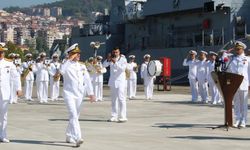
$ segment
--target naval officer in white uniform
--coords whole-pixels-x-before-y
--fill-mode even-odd
[[[218,54],[212,51],[210,51],[209,54],[209,60],[207,64],[208,66],[208,76],[207,74],[208,78],[207,76],[209,86],[209,90],[211,95],[211,103],[215,105],[219,103],[221,103],[221,97],[218,89],[216,85],[215,84],[214,80],[212,79],[211,72],[213,72],[215,69],[215,62],[216,58],[218,55]]]
[[[85,97],[85,92],[90,98],[91,102],[95,101],[95,99],[91,82],[86,66],[82,63],[79,62],[80,58],[80,50],[78,46],[78,44],[74,44],[69,49],[65,50],[69,57],[61,66],[60,70],[60,74],[62,75],[64,80],[63,87],[63,95],[69,114],[69,123],[66,132],[66,142],[76,144],[76,147],[79,147],[83,142],[79,121],[81,106],[84,95]]]
[[[190,50],[188,55],[186,59],[184,59],[183,66],[188,66],[189,68],[188,77],[191,91],[192,95],[192,102],[197,102],[198,98],[198,83],[196,78],[197,74],[197,66],[198,60],[196,58],[197,52],[194,50]]]
[[[22,80],[24,80],[24,96],[26,100],[30,101],[34,100],[32,98],[33,87],[34,79],[34,75],[35,61],[32,60],[32,54],[30,53],[28,53],[24,56],[26,57],[26,61],[22,64],[23,75],[22,76]]]
[[[108,57],[107,60],[104,61],[103,66],[106,67],[110,66],[110,75],[109,82],[108,84],[111,90],[112,107],[111,118],[108,120],[111,122],[118,122],[116,121],[122,122],[126,122],[127,120],[127,114],[126,95],[126,84],[127,84],[126,80],[126,76],[125,72],[127,64],[127,60],[125,56],[121,54],[119,48],[114,48],[112,52],[112,53],[111,57]]]
[[[235,44],[235,55],[231,57],[231,59],[229,63],[228,71],[230,72],[244,76],[243,82],[241,84],[239,88],[234,97],[234,106],[235,122],[234,126],[237,127],[241,127],[245,128],[246,126],[247,121],[248,101],[248,94],[250,78],[249,79],[250,73],[250,61],[249,57],[245,56],[244,50],[248,47],[245,44],[240,41],[236,41]]]
[[[207,57],[206,57],[208,53],[205,51],[201,51],[199,56],[199,60],[197,64],[197,75],[196,77],[198,82],[199,90],[199,95],[200,93],[202,103],[207,103],[209,98],[208,97],[208,81],[207,76],[208,72]]]
[[[103,68],[102,62],[102,58],[103,60],[102,56],[97,56],[95,61],[93,65],[94,67],[94,73],[92,81],[95,95],[96,99],[96,101],[103,101],[103,74],[107,72],[106,68],[104,66]]]
[[[128,94],[128,98],[131,99],[135,98],[137,89],[137,78],[138,66],[136,62],[135,61],[135,57],[136,59],[135,55],[130,55],[129,58],[130,60],[127,66],[127,69],[129,73],[129,76],[127,80],[127,85],[128,83],[127,87],[128,89],[127,88]]]
[[[154,85],[154,81],[156,78],[155,76],[151,76],[149,75],[147,67],[148,67],[148,63],[150,62],[151,56],[149,54],[145,54],[147,55],[144,55],[144,62],[141,66],[141,70],[140,74],[144,84],[144,91],[146,99],[147,100],[151,100],[153,97]]]
[[[7,129],[7,116],[8,106],[10,99],[10,93],[12,92],[10,88],[11,83],[9,83],[13,80],[18,82],[15,88],[18,96],[21,96],[22,93],[21,88],[21,84],[18,79],[18,73],[16,69],[16,68],[11,60],[8,60],[4,58],[4,51],[8,50],[3,46],[6,44],[2,43],[0,45],[0,87],[0,142],[9,143],[10,141],[8,140],[6,131]]]
[[[60,65],[61,65],[59,61],[59,55],[56,53],[55,52],[52,56],[52,63],[51,61],[49,69],[50,81],[50,99],[53,101],[58,100],[59,96],[60,86],[60,74],[57,73],[59,73]]]
[[[38,56],[40,57],[39,61],[36,65],[36,72],[37,94],[38,99],[40,103],[47,103],[48,101],[48,91],[49,75],[48,71],[50,68],[49,63],[47,63],[45,59],[46,59],[46,54],[47,53],[43,52]]]

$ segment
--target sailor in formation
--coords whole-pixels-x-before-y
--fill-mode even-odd
[[[59,96],[60,88],[60,77],[59,70],[61,65],[59,61],[59,55],[56,53],[55,52],[52,56],[52,60],[50,64],[49,70],[50,78],[50,99],[53,101],[58,100]]]
[[[66,132],[66,142],[76,144],[76,147],[79,147],[83,142],[79,120],[81,108],[82,101],[85,94],[89,95],[91,102],[95,101],[94,93],[93,92],[93,88],[90,79],[89,74],[85,65],[84,64],[79,62],[80,58],[80,50],[77,43],[68,48],[66,51],[69,57],[68,58],[61,66],[60,70],[60,74],[62,75],[64,79],[63,86],[63,95],[69,114],[69,123]]]
[[[39,54],[40,59],[39,60],[36,64],[36,75],[37,91],[37,97],[40,103],[47,103],[48,101],[48,91],[49,75],[48,70],[49,72],[50,66],[50,61],[49,63],[47,59],[46,61],[46,54],[47,53],[43,52]]]
[[[211,95],[211,103],[215,105],[216,104],[221,103],[221,97],[218,89],[216,85],[215,84],[214,80],[212,79],[211,72],[213,72],[215,69],[215,62],[218,55],[218,54],[212,51],[210,51],[209,54],[209,60],[207,64],[208,73],[207,77],[209,86],[209,90]]]
[[[12,61],[13,60],[8,60],[4,58],[5,56],[5,51],[8,49],[4,48],[5,44],[1,42],[0,47],[0,91],[0,142],[8,143],[10,142],[7,137],[7,119],[8,105],[10,100],[11,90],[11,81],[13,80],[18,82],[15,86],[16,94],[20,97],[22,93],[21,88],[21,84],[18,79],[18,73],[15,66]]]
[[[136,62],[135,61],[135,55],[130,55],[129,58],[130,60],[127,66],[128,74],[127,84],[128,98],[131,99],[135,98],[137,89],[137,78],[138,66]]]
[[[244,51],[247,47],[244,43],[240,41],[236,41],[234,51],[235,51],[235,55],[231,57],[231,59],[229,63],[228,70],[229,72],[237,74],[244,76],[244,78],[241,84],[234,97],[234,106],[235,122],[234,126],[237,127],[241,127],[245,128],[247,123],[248,99],[249,82],[250,80],[249,75],[250,77],[250,61],[249,57],[246,56]]]
[[[208,81],[207,76],[208,72],[207,65],[207,57],[206,57],[208,53],[205,51],[201,51],[199,55],[199,61],[197,63],[197,74],[196,78],[198,82],[199,90],[199,95],[200,93],[202,103],[207,103],[209,99],[208,94]]]
[[[120,53],[120,49],[118,48],[114,48],[112,51],[112,55],[107,58],[108,59],[104,61],[103,66],[106,67],[110,67],[110,75],[109,82],[108,84],[111,90],[111,97],[112,107],[111,118],[108,120],[111,122],[126,122],[127,120],[127,113],[126,94],[126,84],[127,84],[126,80],[126,76],[125,72],[127,65],[127,60],[125,56],[121,54]]]
[[[151,100],[153,97],[154,85],[154,81],[156,78],[155,76],[151,76],[149,75],[147,67],[148,67],[148,63],[150,62],[151,56],[149,54],[145,54],[147,55],[144,55],[144,61],[142,65],[141,66],[141,72],[140,72],[142,80],[143,80],[144,87],[144,91],[146,99],[147,100]]]
[[[20,60],[20,56],[19,54],[15,54],[15,60],[14,58],[13,62],[16,68],[18,75],[17,73],[18,77],[17,78],[16,77],[17,81],[13,81],[13,88],[14,88],[12,92],[11,101],[10,99],[10,104],[17,104],[18,102],[18,97],[15,91],[17,91],[17,89],[14,89],[18,86],[15,84],[19,84],[17,83],[21,82],[21,76],[23,69],[21,65],[22,65],[21,58]]]
[[[14,87],[15,89],[14,85],[15,81],[13,80],[9,81],[11,82],[10,86],[11,90],[10,97],[10,102],[8,103],[13,104],[15,100],[14,101],[16,93]],[[10,53],[8,56],[8,57],[13,63],[14,65],[15,59],[15,55],[17,54],[13,53]]]
[[[26,60],[22,65],[23,71],[23,73],[21,78],[24,83],[24,93],[25,91],[24,95],[26,100],[30,101],[34,100],[32,98],[33,87],[34,81],[34,75],[35,61],[32,60],[32,55],[31,53],[27,53],[25,56]]]
[[[197,66],[198,60],[196,58],[197,52],[194,50],[190,50],[188,55],[186,59],[184,59],[183,66],[188,66],[189,68],[188,77],[191,91],[192,95],[192,102],[197,102],[198,98],[198,83],[196,78],[197,74]]]
[[[96,101],[103,101],[103,74],[107,72],[106,68],[104,66],[103,68],[102,62],[102,58],[103,60],[102,56],[97,56],[95,61],[94,62],[94,74],[92,80],[94,90],[95,98],[96,96]]]

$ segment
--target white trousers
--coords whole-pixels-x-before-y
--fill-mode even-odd
[[[112,106],[112,110],[111,115],[113,118],[117,118],[118,119],[120,113],[120,118],[123,119],[127,119],[127,114],[126,97],[126,91],[125,93],[126,89],[125,86],[120,86],[116,88],[115,87],[111,87],[111,92]]]
[[[198,100],[198,81],[197,83],[196,79],[189,79],[189,81],[192,97],[192,101],[194,102]]]
[[[154,84],[152,83],[148,83],[150,84],[144,85],[144,91],[146,99],[152,99],[153,95],[154,88]]]
[[[204,81],[198,81],[198,84],[199,88],[198,86],[199,92],[199,93],[203,102],[209,101],[208,100],[208,83]]]
[[[96,101],[102,101],[103,99],[103,82],[93,82],[93,86],[94,94],[96,97]]]
[[[69,116],[69,122],[66,131],[66,136],[75,140],[76,141],[81,139],[82,137],[82,135],[79,121],[80,111],[81,111],[82,97],[80,97],[76,99],[71,98],[68,96],[66,97],[64,97],[66,105],[68,110]]]
[[[221,102],[220,95],[219,91],[213,80],[208,82],[209,84],[209,88],[211,96],[211,99],[212,103],[216,103],[215,104],[219,102]]]
[[[32,80],[25,80],[25,92],[24,96],[25,94],[25,99],[28,100],[32,100],[33,85],[34,81]]]
[[[38,84],[37,87],[37,95],[38,99],[41,103],[45,102],[46,104],[48,101],[48,81],[38,81],[37,84]]]
[[[7,138],[7,130],[6,132],[7,128],[7,117],[8,105],[9,101],[3,101],[1,98],[0,101],[0,139]]]
[[[50,79],[50,97],[52,101],[57,100],[59,96],[60,86],[60,81],[54,81],[54,79]]]
[[[15,87],[15,82],[13,81],[11,81],[10,88],[11,92],[10,90],[10,104],[18,102],[17,101],[17,95]]]
[[[137,86],[137,80],[135,79],[129,79],[127,82],[127,86],[128,90],[127,88],[128,93],[128,97],[130,98],[134,98],[136,96]]]
[[[248,91],[246,91],[238,90],[235,95],[234,98],[234,112],[236,121],[242,121],[240,122],[245,121],[243,122],[247,123],[247,119],[248,103]]]

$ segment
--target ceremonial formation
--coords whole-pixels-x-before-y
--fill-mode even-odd
[[[127,100],[132,100],[136,99],[137,87],[138,79],[141,79],[144,89],[145,100],[153,100],[154,85],[156,78],[162,73],[162,65],[160,61],[156,60],[152,60],[150,54],[144,54],[141,66],[137,64],[135,55],[129,55],[128,59],[123,55],[118,47],[114,48],[105,58],[98,56],[91,57],[85,61],[81,61],[81,51],[78,43],[74,44],[64,51],[65,58],[60,62],[60,55],[55,53],[49,58],[45,52],[41,52],[35,61],[31,53],[26,53],[24,62],[22,62],[18,54],[10,53],[7,60],[5,57],[6,48],[4,43],[1,43],[0,50],[0,78],[1,83],[0,100],[0,142],[9,143],[6,132],[8,104],[17,104],[19,98],[22,94],[22,88],[24,92],[23,97],[26,102],[37,100],[40,104],[42,104],[60,100],[60,87],[62,86],[63,91],[62,95],[67,108],[69,121],[66,131],[66,142],[75,144],[78,148],[83,142],[82,134],[79,119],[84,97],[89,97],[91,102],[100,102],[104,101],[103,92],[104,74],[109,73],[109,78],[108,85],[110,88],[111,110],[109,122],[117,122],[124,123],[128,121],[127,104]],[[184,59],[183,66],[188,66],[189,70],[188,77],[192,96],[191,100],[193,103],[200,102],[204,104],[210,103],[214,105],[223,105],[223,96],[220,91],[221,91],[211,74],[216,71],[225,71],[244,76],[244,79],[234,97],[234,108],[235,120],[234,127],[240,127],[245,128],[247,123],[248,97],[248,93],[250,69],[250,61],[249,57],[245,55],[244,51],[247,47],[242,41],[235,41],[233,50],[222,50],[217,53],[213,51],[200,51],[199,53],[195,50],[190,50],[186,59]],[[36,85],[36,91],[33,90],[34,84]]]

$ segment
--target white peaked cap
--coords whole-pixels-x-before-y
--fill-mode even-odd
[[[199,52],[202,53],[206,55],[209,54],[207,52],[202,50],[202,51]]]
[[[46,56],[46,53],[44,52],[42,52],[38,55],[41,56]]]
[[[97,59],[102,60],[104,58],[101,56],[97,56]]]
[[[191,50],[190,49],[189,54],[192,54],[197,55],[197,52],[195,50]]]
[[[218,56],[218,54],[217,53],[213,51],[209,51],[210,56],[211,55],[215,55]]]
[[[128,57],[133,59],[137,57],[134,55],[131,55]]]
[[[144,56],[144,60],[146,58],[150,58],[151,56],[149,54],[145,54]]]
[[[28,56],[32,57],[32,54],[31,53],[27,53],[25,56],[25,57],[29,57]]]
[[[78,45],[80,44],[76,43],[74,44],[68,48],[65,52],[66,53],[68,53],[76,49],[77,47],[78,49]]]
[[[239,41],[235,41],[235,46],[238,46],[236,45],[241,46],[245,49],[247,48],[246,44],[242,43],[244,42]]]

